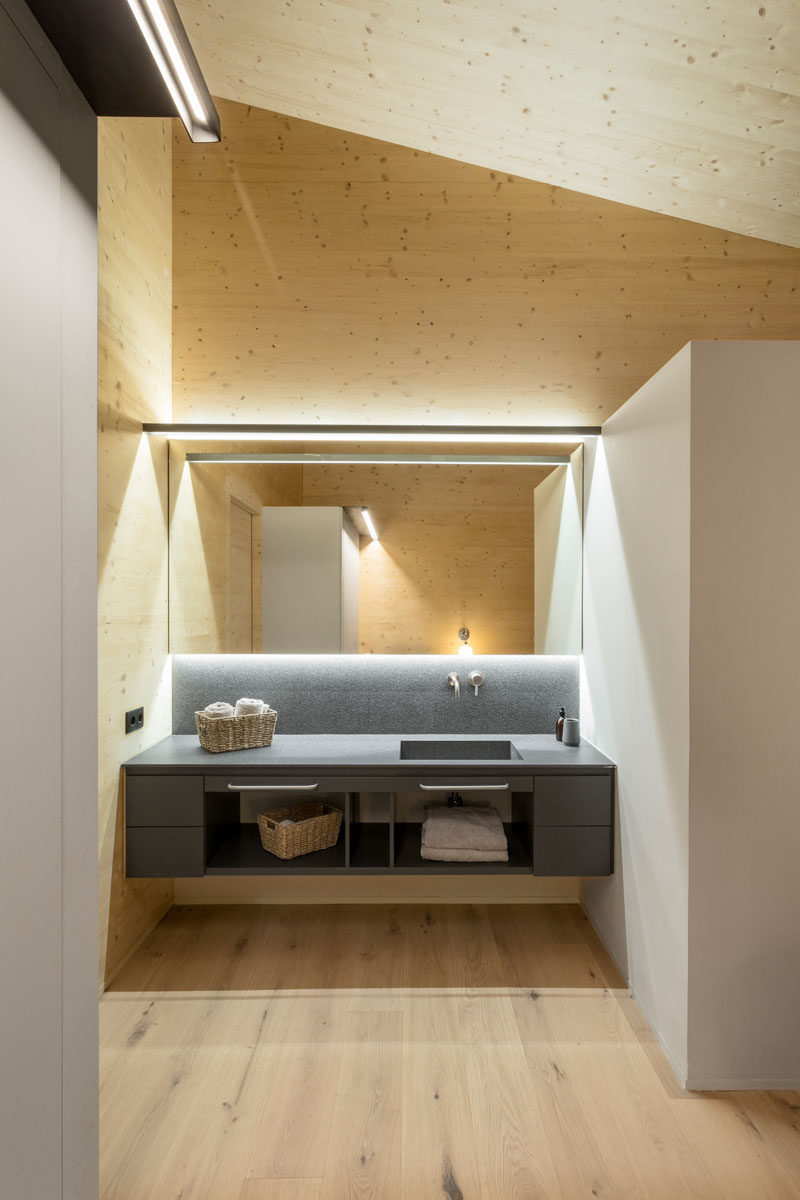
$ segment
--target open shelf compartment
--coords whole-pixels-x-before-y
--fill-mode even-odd
[[[529,827],[522,823],[503,823],[508,843],[509,861],[491,862],[451,862],[422,859],[421,854],[421,822],[396,823],[394,830],[395,849],[394,870],[405,874],[531,874],[532,868],[529,833]]]
[[[356,793],[349,793],[347,809],[348,817],[348,867],[352,872],[382,874],[391,869],[393,842],[393,825],[395,810],[395,797],[394,793],[371,794],[368,798]]]
[[[258,825],[248,824],[231,824],[217,849],[207,861],[206,875],[239,875],[317,873],[325,874],[342,872],[345,868],[345,836],[342,828],[335,846],[291,859],[284,860],[264,849],[261,843]]]
[[[511,794],[507,815],[512,819],[504,823],[509,849],[509,861],[461,863],[428,860],[421,858],[421,806],[403,813],[404,820],[398,820],[398,798],[396,792],[334,792],[332,788],[317,798],[342,810],[343,818],[336,846],[285,861],[263,849],[254,819],[256,812],[285,806],[289,800],[285,794],[242,796],[236,792],[206,792],[206,824],[205,875],[333,874],[374,875],[390,873],[439,875],[532,874],[532,800],[531,793]]]
[[[332,847],[285,860],[263,848],[258,827],[254,820],[257,813],[287,807],[298,800],[288,795],[260,793],[249,796],[243,801],[238,792],[227,794],[206,793],[206,875],[310,874],[326,874],[343,872],[346,868],[347,795],[342,793],[317,797],[325,804],[341,810],[342,819],[336,844]]]

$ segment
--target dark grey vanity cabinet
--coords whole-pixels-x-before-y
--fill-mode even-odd
[[[608,875],[613,872],[613,819],[614,805],[613,774],[593,775],[534,776],[533,813],[533,874],[539,876],[579,876]]]
[[[138,776],[129,774],[126,779],[126,876],[131,877],[199,877],[205,875],[206,859],[206,825],[203,777],[195,775]]]
[[[126,872],[129,877],[194,877],[220,875],[423,874],[573,876],[609,875],[613,870],[614,764],[588,744],[574,751],[542,735],[517,736],[518,757],[504,761],[402,761],[397,738],[300,735],[276,738],[272,748],[210,756],[189,735],[176,735],[126,764]],[[461,790],[465,801],[496,805],[505,823],[509,854],[508,862],[464,863],[430,861],[421,858],[421,831],[425,804],[443,803],[450,792]],[[334,847],[288,860],[279,859],[262,849],[255,815],[306,799],[319,800],[342,811],[340,835]]]

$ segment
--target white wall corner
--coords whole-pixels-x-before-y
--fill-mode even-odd
[[[582,891],[586,910],[617,963],[626,966],[630,984],[681,1081],[687,1077],[688,920],[690,447],[691,347],[684,347],[603,426],[603,437],[587,457],[584,562],[584,643],[581,708],[586,735],[618,764],[616,874],[609,880],[587,880]]]
[[[692,352],[691,713],[689,888],[689,1076],[692,1087],[793,1087],[800,1076],[800,881],[796,850],[800,842],[800,793],[793,750],[800,721],[800,506],[797,481],[797,451],[800,435],[800,341],[696,342]]]

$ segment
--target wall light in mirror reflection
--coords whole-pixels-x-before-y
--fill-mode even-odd
[[[373,521],[368,509],[366,506],[362,506],[361,510],[362,516],[366,525],[369,535],[373,541],[379,541],[379,537]]]
[[[470,630],[466,627],[462,627],[458,632],[458,637],[462,643],[458,650],[459,655],[464,656],[474,655],[473,647],[469,644],[470,634]]]

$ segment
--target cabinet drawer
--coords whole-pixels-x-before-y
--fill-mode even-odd
[[[160,826],[151,828],[143,827],[129,827],[126,831],[126,876],[145,878],[172,877],[203,877],[205,866],[205,842],[204,829],[200,827],[177,828]]]
[[[126,776],[126,824],[129,828],[139,826],[202,826],[204,821],[203,776]]]
[[[611,824],[613,812],[613,775],[588,776],[536,777],[534,787],[534,825],[539,826],[594,826]]]
[[[587,826],[545,827],[534,829],[533,848],[533,874],[540,876],[574,876],[609,875],[613,872],[612,853],[612,830],[610,826],[591,827]]]

